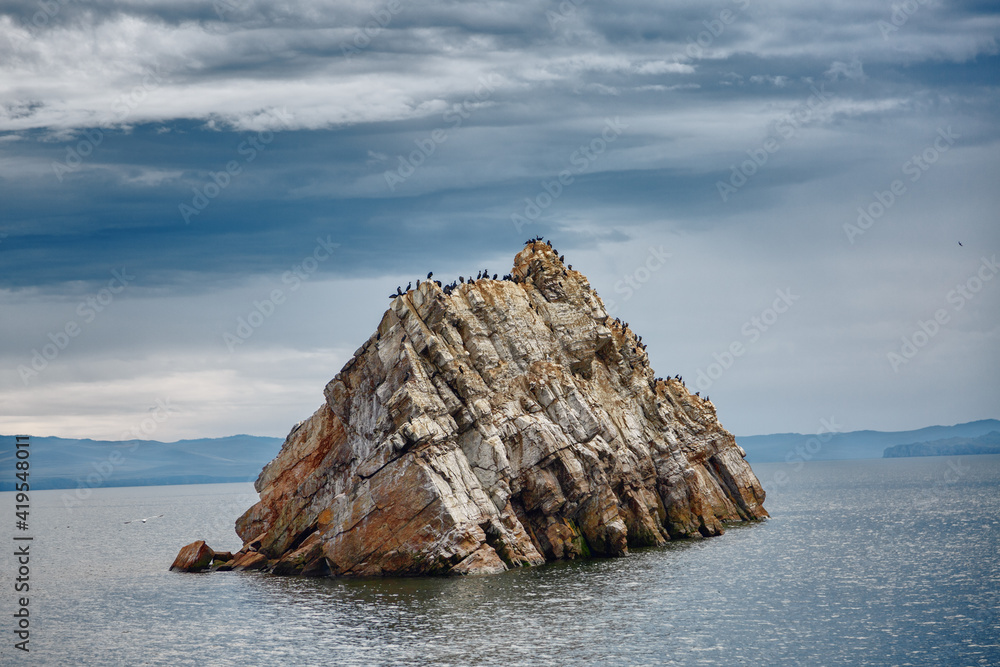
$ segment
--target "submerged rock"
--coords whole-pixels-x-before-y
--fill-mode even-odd
[[[766,518],[763,490],[731,434],[719,424],[713,403],[689,393],[680,380],[655,378],[642,343],[627,326],[610,317],[584,275],[565,266],[549,245],[532,241],[516,256],[510,280],[480,279],[446,291],[430,280],[394,300],[375,331],[326,387],[324,404],[308,419],[293,428],[277,457],[265,467],[255,485],[261,500],[238,519],[235,529],[246,545],[228,565],[235,569],[266,568],[278,574],[353,576],[492,573],[553,560],[626,554],[630,547],[661,545],[673,539],[720,535],[725,523]]]

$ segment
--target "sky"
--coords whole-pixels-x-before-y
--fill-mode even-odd
[[[682,2],[566,0],[508,2],[169,0],[7,0],[0,13],[0,433],[111,439],[175,439],[247,434],[282,436],[323,403],[322,389],[373,331],[396,288],[431,272],[445,281],[486,268],[504,274],[529,236],[543,235],[591,282],[612,312],[642,336],[657,375],[683,375],[689,388],[711,396],[723,425],[737,435],[859,429],[898,430],[1000,417],[1000,237],[999,6],[984,2],[848,0],[833,3],[745,0]]]

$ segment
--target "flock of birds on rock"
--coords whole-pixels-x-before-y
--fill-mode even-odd
[[[447,285],[438,280],[433,280],[433,271],[427,273],[426,280],[435,283],[446,295],[450,295],[460,284],[472,284],[480,280],[500,280],[518,283],[525,280],[511,274],[505,274],[501,278],[497,272],[490,275],[488,268],[478,271],[475,278],[460,276],[454,281]],[[398,285],[396,292],[389,295],[390,300],[403,296],[414,288],[412,280],[404,289]],[[543,237],[539,236],[526,240],[525,245],[543,241]],[[549,248],[556,252],[550,240],[545,242]],[[420,287],[422,280],[416,279],[416,289]],[[564,255],[559,255],[560,263],[565,261]],[[572,265],[568,265],[568,269],[572,270]]]
[[[490,274],[487,268],[478,271],[475,278],[460,276],[450,284],[444,284],[438,280],[433,280],[433,272],[428,272],[425,280],[433,282],[448,296],[461,284],[472,284],[480,280],[500,280],[518,283],[525,282],[532,272],[528,267],[524,279],[509,273],[498,278],[498,273]],[[395,299],[404,295],[414,288],[412,280],[404,289],[398,285],[396,292],[389,295],[389,299]],[[637,352],[637,348],[645,351],[647,346],[641,342],[643,337],[636,335],[636,348],[633,348],[633,352]],[[543,236],[536,236],[525,241],[525,246],[544,241]],[[615,318],[615,324],[627,331],[630,325],[619,318]],[[686,387],[682,377],[678,374],[672,378]],[[558,255],[550,240],[544,243]],[[559,261],[565,265],[565,255],[559,255]],[[415,288],[419,289],[422,281],[417,279]],[[654,384],[664,380],[659,377],[654,379]],[[572,270],[572,265],[566,265],[567,269]],[[700,398],[700,391],[694,394]],[[704,400],[709,400],[707,394]],[[566,275],[566,269],[562,272]]]
[[[681,375],[678,374],[669,379],[679,382],[681,386],[686,388],[686,386]],[[658,383],[663,382],[667,382],[661,377],[656,377],[653,381],[654,388]],[[707,394],[702,400],[710,402],[710,398]],[[700,391],[693,393],[694,396],[700,398]]]

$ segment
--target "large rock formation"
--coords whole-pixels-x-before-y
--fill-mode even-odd
[[[246,546],[233,563],[250,560],[278,574],[361,576],[489,573],[561,559],[625,554],[628,548],[663,544],[672,539],[720,535],[725,522],[762,520],[764,492],[731,434],[720,425],[711,402],[690,394],[679,380],[655,378],[642,344],[628,327],[611,318],[584,275],[565,266],[549,245],[532,241],[516,256],[510,280],[477,280],[447,291],[429,280],[394,300],[376,330],[325,388],[326,402],[308,419],[293,428],[277,457],[265,467],[255,485],[261,500],[237,520],[236,529]]]

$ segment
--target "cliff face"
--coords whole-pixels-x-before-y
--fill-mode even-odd
[[[763,491],[731,434],[718,423],[713,404],[690,394],[679,381],[655,379],[642,345],[631,331],[610,318],[584,275],[567,268],[548,245],[533,241],[516,256],[511,280],[478,280],[447,293],[430,280],[393,301],[376,330],[325,389],[326,402],[308,419],[294,427],[278,456],[265,467],[255,485],[261,500],[237,520],[236,529],[246,546],[229,565],[265,568],[281,574],[396,575],[487,573],[559,559],[625,554],[630,547],[664,544],[667,540],[722,534],[724,522],[766,518]]]

